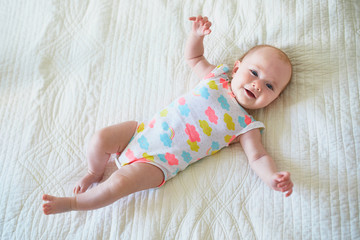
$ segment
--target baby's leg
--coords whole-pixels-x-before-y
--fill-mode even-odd
[[[75,185],[74,192],[75,194],[85,192],[92,183],[98,182],[102,179],[105,169],[107,163],[111,154],[113,153],[122,152],[123,150],[128,144],[135,132],[137,125],[137,121],[129,121],[104,128],[96,132],[92,138],[89,144],[87,153],[88,167],[88,173]]]
[[[164,176],[163,172],[156,166],[146,163],[134,163],[122,167],[111,175],[107,180],[97,186],[77,195],[74,197],[70,197],[60,198],[48,195],[43,195],[43,200],[48,201],[43,206],[43,210],[46,215],[75,210],[91,210],[103,207],[108,205],[123,197],[135,192],[159,186],[163,182]]]

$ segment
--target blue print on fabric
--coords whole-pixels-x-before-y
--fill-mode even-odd
[[[223,69],[224,72],[228,72],[229,70],[230,69],[226,66],[224,66]]]
[[[181,156],[182,156],[185,162],[189,163],[192,159],[191,155],[189,155],[191,154],[185,151],[183,151]]]
[[[166,131],[169,129],[169,125],[165,122],[163,122],[162,125],[163,130]]]
[[[199,89],[200,94],[203,98],[208,99],[210,95],[207,88],[205,87],[203,87]]]
[[[245,117],[240,116],[238,117],[238,121],[241,127],[244,128],[248,126],[251,122],[255,122],[255,120],[251,115],[250,117],[246,115],[245,116]],[[249,123],[246,123],[247,122]]]
[[[187,104],[183,105],[179,105],[178,107],[181,114],[181,115],[185,116],[189,116],[190,110]]]
[[[176,171],[173,172],[172,175],[177,175],[177,173],[178,173],[180,169],[178,168],[177,167]]]
[[[169,135],[167,134],[160,134],[160,140],[163,142],[164,146],[171,147],[172,141]]]
[[[147,137],[142,136],[138,139],[138,143],[139,143],[141,148],[147,150],[148,150],[149,146],[149,144],[146,138]]]
[[[163,162],[167,162],[167,161],[164,154],[158,154],[159,159]]]
[[[222,95],[218,98],[218,101],[221,105],[222,108],[228,110],[229,112],[230,106],[227,101],[225,97]]]
[[[218,142],[213,141],[212,144],[211,148],[214,150],[219,150],[220,145],[219,144]]]
[[[246,123],[245,122],[245,118],[240,116],[238,117],[238,121],[241,127],[243,128],[247,127]]]
[[[170,103],[169,106],[170,108],[171,106],[171,108],[175,106],[175,102],[174,101]]]

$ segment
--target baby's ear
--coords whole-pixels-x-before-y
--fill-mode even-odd
[[[237,71],[238,70],[241,63],[241,61],[239,60],[237,60],[234,65],[234,67],[232,71],[232,75],[234,75]]]

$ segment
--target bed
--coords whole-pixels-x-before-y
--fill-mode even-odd
[[[0,1],[0,30],[0,239],[360,239],[359,201],[360,197],[360,102],[359,98],[360,78],[360,1],[335,0],[291,1],[216,0],[202,1],[83,0],[79,1]],[[213,23],[212,32],[205,40],[205,55],[212,64],[226,63],[230,66],[249,48],[258,44],[271,44],[284,50],[292,60],[294,73],[290,84],[277,100],[265,109],[254,112],[254,116],[267,126],[262,135],[264,146],[275,159],[279,169],[291,172],[295,186],[293,195],[288,199],[266,186],[252,171],[240,145],[233,145],[192,165],[158,189],[139,192],[124,198],[105,208],[86,212],[76,212],[47,216],[42,213],[42,195],[46,193],[58,196],[71,196],[74,184],[87,172],[86,147],[95,130],[123,121],[148,118],[179,96],[194,87],[198,80],[184,61],[184,48],[191,25],[188,16],[207,15]],[[118,168],[111,159],[106,169],[105,178]]]

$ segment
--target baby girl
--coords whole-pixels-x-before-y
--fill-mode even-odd
[[[129,194],[142,190],[159,187],[189,165],[206,156],[214,154],[222,148],[234,143],[240,142],[251,167],[260,178],[269,186],[276,191],[286,192],[286,197],[291,196],[293,185],[289,172],[278,172],[275,165],[274,161],[265,150],[261,141],[260,128],[264,128],[263,123],[256,121],[245,109],[259,109],[268,105],[276,99],[289,82],[292,74],[291,62],[285,53],[274,47],[267,45],[256,46],[248,51],[242,58],[235,62],[232,72],[232,80],[228,76],[229,67],[225,65],[216,66],[209,63],[203,55],[204,51],[203,42],[204,36],[211,33],[210,27],[212,23],[205,17],[199,16],[188,18],[193,22],[192,29],[186,45],[185,57],[189,65],[201,80],[197,86],[188,93],[180,97],[156,114],[147,122],[130,121],[107,127],[96,132],[89,144],[88,153],[88,173],[75,185],[73,197],[56,197],[48,195],[43,195],[43,210],[45,214],[52,214],[75,210],[91,210],[106,206]],[[107,180],[92,188],[88,189],[91,184],[101,181],[104,173],[106,165],[112,153],[117,153],[116,163],[119,168]]]

